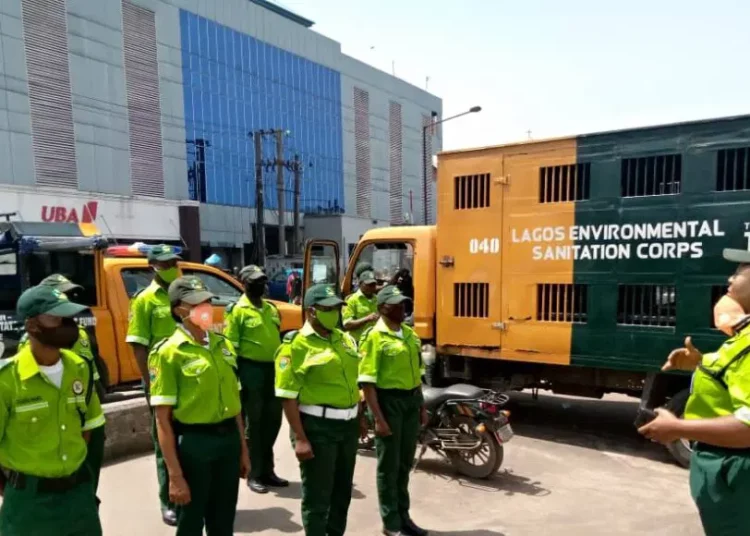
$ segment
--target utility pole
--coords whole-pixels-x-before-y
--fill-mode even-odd
[[[300,237],[300,202],[301,178],[302,168],[299,155],[295,153],[292,168],[293,166],[294,184],[293,213],[293,224],[294,228],[292,253],[296,255],[299,253]]]
[[[285,186],[284,175],[285,163],[283,157],[283,138],[284,132],[280,129],[276,129],[275,132],[277,153],[276,158],[277,184],[278,214],[278,239],[279,255],[286,255],[285,224]]]
[[[265,255],[265,238],[264,205],[263,171],[262,150],[262,144],[263,130],[254,131],[255,159],[256,183],[256,260],[256,264],[262,268],[264,267],[266,258]]]

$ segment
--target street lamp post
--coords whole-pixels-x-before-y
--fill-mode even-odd
[[[427,143],[427,129],[457,118],[473,113],[477,113],[481,111],[481,106],[474,106],[468,110],[450,117],[446,118],[424,125],[422,130],[423,160],[423,221],[424,225],[429,225],[429,218],[427,202],[428,200],[428,166]]]

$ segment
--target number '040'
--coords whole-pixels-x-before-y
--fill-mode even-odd
[[[497,254],[500,250],[500,238],[472,238],[469,243],[469,249],[471,254]]]

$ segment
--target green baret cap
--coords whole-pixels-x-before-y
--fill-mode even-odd
[[[369,271],[373,271],[374,269],[372,265],[368,263],[363,262],[356,265],[354,272],[355,276],[361,279],[363,272]]]
[[[175,249],[168,245],[161,244],[152,246],[148,252],[147,258],[149,262],[164,262],[172,260],[181,260],[181,257],[175,253]]]
[[[322,284],[318,284],[309,288],[305,294],[303,303],[305,308],[320,305],[326,307],[332,307],[341,305],[345,302],[337,295],[333,285]]]
[[[171,303],[182,301],[191,305],[197,305],[211,300],[215,295],[209,291],[201,279],[194,276],[184,276],[176,279],[169,285],[168,292],[168,296]]]
[[[256,281],[262,279],[267,279],[265,272],[258,266],[254,265],[250,265],[243,268],[239,273],[239,278],[241,282],[246,283],[252,281]]]
[[[42,314],[61,317],[72,317],[88,309],[87,306],[71,302],[64,293],[57,289],[46,285],[40,285],[29,289],[22,293],[17,303],[17,315],[20,320],[24,321]]]
[[[750,251],[743,250],[739,249],[723,249],[723,255],[724,259],[733,262],[741,264],[750,264]]]
[[[41,286],[46,286],[57,289],[61,292],[66,293],[78,289],[82,289],[82,286],[74,283],[64,276],[60,274],[53,274],[43,279],[39,284]]]
[[[375,284],[377,281],[375,275],[373,271],[363,271],[359,276],[359,281],[363,284]]]
[[[406,301],[410,301],[410,298],[402,293],[400,289],[394,285],[388,285],[378,292],[377,297],[377,304],[380,305],[388,304],[393,305],[400,304]]]

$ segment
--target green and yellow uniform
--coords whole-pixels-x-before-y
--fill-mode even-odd
[[[126,342],[142,345],[150,351],[158,343],[172,335],[176,328],[176,323],[171,315],[167,290],[154,279],[149,286],[136,294],[132,299],[130,305],[130,314]],[[169,486],[168,473],[157,437],[155,418],[152,413],[152,423],[151,433],[154,446],[159,490],[159,496],[162,512],[175,509],[169,502]],[[180,259],[167,247],[155,246],[149,254],[149,260],[167,261],[173,259]]]
[[[747,499],[750,495],[750,449],[729,449],[699,443],[694,446],[690,469],[690,483],[692,495],[698,507],[706,535],[737,536],[750,534],[750,511],[747,507]],[[706,419],[733,416],[750,427],[750,361],[747,357],[750,352],[750,325],[746,325],[733,337],[729,339],[715,352],[704,355],[700,366],[694,373],[689,397],[684,414],[684,419]]]
[[[93,384],[91,370],[87,362],[69,350],[60,350],[62,375],[59,387],[42,372],[28,345],[12,358],[3,362],[0,371],[0,463],[7,475],[0,517],[0,532],[3,536],[68,535],[102,535],[90,468],[86,465],[87,445],[82,433],[105,426],[105,418]],[[41,314],[71,317],[87,308],[70,302],[63,294],[51,288],[34,287],[23,294],[18,302],[19,318],[27,318]]]
[[[247,296],[243,295],[235,304],[231,304],[226,309],[224,335],[238,350],[239,375],[242,387],[243,410],[245,417],[246,433],[251,459],[251,479],[264,479],[274,474],[274,457],[273,448],[281,426],[282,414],[281,402],[274,396],[274,355],[280,344],[280,316],[276,306],[263,299],[261,308],[253,305]]]
[[[302,518],[306,536],[342,536],[345,532],[351,496],[359,433],[358,418],[359,393],[357,384],[358,358],[356,342],[351,336],[338,329],[333,329],[327,339],[320,335],[307,322],[298,332],[287,334],[276,356],[276,397],[298,400],[302,424],[313,451],[314,457],[300,463],[302,483]],[[315,297],[315,303],[326,306],[341,305],[341,300],[324,292]],[[326,285],[316,285],[307,292],[304,302],[306,307],[310,307],[312,295]]]
[[[385,530],[396,532],[402,529],[402,521],[409,518],[410,499],[408,489],[410,471],[414,461],[420,426],[420,414],[423,401],[421,387],[424,370],[421,358],[421,340],[410,327],[402,324],[399,331],[392,331],[382,318],[363,335],[360,347],[359,382],[363,384],[373,384],[376,388],[378,403],[392,434],[386,437],[375,437],[377,456],[377,484],[381,516]]]
[[[369,298],[360,290],[347,297],[345,306],[342,311],[342,317],[345,323],[348,320],[359,320],[377,312],[377,304],[375,295]],[[365,325],[355,330],[348,331],[359,343],[363,333],[376,322],[374,322],[370,325]]]

